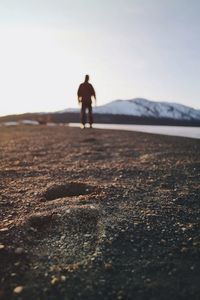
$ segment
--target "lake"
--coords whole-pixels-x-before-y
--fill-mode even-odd
[[[93,128],[102,129],[122,130],[131,131],[145,132],[147,133],[160,134],[174,136],[184,137],[200,139],[200,127],[194,127],[174,126],[168,126],[148,125],[133,125],[113,124],[95,124],[94,123]],[[78,123],[70,123],[69,126],[74,127],[78,127],[81,125]]]

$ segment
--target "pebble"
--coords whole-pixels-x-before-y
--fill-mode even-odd
[[[5,249],[5,245],[1,244],[0,245],[0,250],[1,250]]]
[[[62,235],[60,239],[61,240],[65,239],[66,235]]]
[[[24,249],[20,247],[19,247],[15,249],[15,254],[16,254],[20,255],[24,253]]]
[[[34,232],[37,232],[37,229],[32,227],[30,227],[30,230]]]
[[[163,245],[165,245],[166,244],[166,240],[162,239],[161,239],[160,243]]]
[[[66,280],[66,276],[62,275],[60,279],[62,281],[60,282],[65,282]]]
[[[188,248],[184,247],[182,248],[181,249],[181,253],[187,253],[188,252]]]
[[[105,266],[104,264],[106,270],[111,270],[112,268],[112,263],[110,262],[106,263],[105,262]]]
[[[59,283],[59,279],[56,277],[55,277],[51,280],[51,284],[54,285],[58,284]]]
[[[19,294],[23,291],[24,287],[22,286],[18,286],[12,291],[16,294]]]
[[[87,237],[91,237],[91,234],[86,234],[83,236]]]
[[[7,227],[0,229],[0,232],[5,232],[9,230],[9,228]]]

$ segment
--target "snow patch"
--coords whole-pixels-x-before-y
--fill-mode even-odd
[[[11,121],[9,122],[7,122],[1,123],[5,126],[15,126],[19,125],[19,122]]]
[[[39,122],[38,121],[28,120],[24,120],[20,121],[20,124],[27,125],[39,125]]]
[[[158,102],[152,101],[145,99],[139,98],[134,99],[126,100],[116,100],[109,103],[105,105],[100,106],[93,109],[94,112],[100,114],[113,114],[126,115],[142,117],[167,118],[182,120],[200,120],[200,111],[190,107],[185,106],[180,104],[168,102]]]

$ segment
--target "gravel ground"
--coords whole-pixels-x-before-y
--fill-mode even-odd
[[[0,299],[43,299],[47,300],[96,299],[200,299],[200,171],[200,140],[132,132],[106,130],[70,128],[63,126],[50,127],[44,126],[18,126],[16,127],[0,127]]]

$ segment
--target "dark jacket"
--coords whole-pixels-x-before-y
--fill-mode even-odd
[[[79,85],[81,86],[79,86],[77,94],[79,99],[81,98],[81,101],[88,101],[90,100],[91,102],[91,98],[93,95],[96,99],[96,96],[95,91],[93,87],[90,83],[86,82],[83,83]]]

